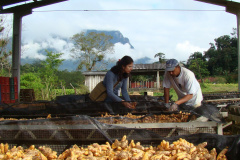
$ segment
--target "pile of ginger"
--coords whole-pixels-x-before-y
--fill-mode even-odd
[[[136,144],[133,140],[129,143],[125,135],[121,140],[115,140],[113,144],[111,145],[107,142],[101,145],[97,143],[93,143],[93,144],[86,147],[80,147],[76,145],[73,145],[72,148],[66,150],[58,156],[56,151],[54,151],[50,148],[45,146],[41,146],[37,149],[34,145],[30,146],[27,150],[20,146],[18,147],[9,148],[8,144],[0,143],[0,159],[3,160],[11,159],[12,160],[227,160],[226,153],[228,149],[226,148],[222,150],[218,155],[215,148],[210,151],[204,147],[206,147],[208,142],[204,142],[195,146],[194,144],[190,143],[184,139],[180,138],[179,140],[175,141],[171,144],[164,140],[156,147],[151,146],[145,147],[138,142]]]

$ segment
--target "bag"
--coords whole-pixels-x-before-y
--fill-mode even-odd
[[[91,92],[89,95],[89,98],[93,101],[104,101],[107,97],[106,87],[103,85],[103,81],[102,81],[100,82],[99,82]],[[119,82],[118,80],[114,86],[114,89]]]

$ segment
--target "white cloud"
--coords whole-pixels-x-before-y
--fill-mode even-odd
[[[67,38],[86,29],[119,30],[124,36],[128,38],[135,49],[130,49],[129,45],[115,44],[115,54],[111,56],[119,58],[127,54],[131,56],[135,59],[147,56],[153,60],[156,53],[161,52],[165,53],[167,59],[174,57],[180,60],[187,60],[191,53],[198,51],[202,52],[210,47],[209,43],[213,43],[215,38],[224,35],[230,35],[232,28],[236,27],[236,16],[226,12],[224,7],[196,1],[194,0],[137,0],[100,0],[80,0],[72,0],[34,9],[34,13],[23,18],[23,34],[24,44],[32,48],[25,51],[26,56],[34,56],[31,54],[36,54],[36,58],[40,56],[38,50],[51,46],[64,54],[65,59],[72,58],[68,55],[72,45],[55,37],[54,40],[51,35],[58,35]],[[90,11],[93,10],[123,10],[125,9],[138,9],[146,11]],[[214,11],[174,11],[174,9],[183,10],[216,10]],[[33,43],[35,41],[40,42],[40,47]],[[149,11],[152,9],[163,9],[161,10]],[[55,11],[57,10],[73,10],[71,11]],[[38,12],[40,11],[49,11],[47,12]],[[89,10],[87,11],[79,11],[81,10]]]
[[[22,46],[22,53],[21,57],[24,58],[33,58],[42,60],[46,58],[47,57],[37,52],[41,49],[41,45],[37,43],[30,42]]]
[[[179,43],[176,45],[176,52],[181,54],[183,56],[178,58],[180,59],[178,60],[186,60],[190,57],[189,56],[195,52],[199,52],[204,53],[202,52],[207,51],[207,48],[202,48],[198,46],[192,44],[188,41],[183,41],[185,42]]]

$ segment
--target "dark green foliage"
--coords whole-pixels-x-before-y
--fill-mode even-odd
[[[210,75],[223,75],[227,73],[231,73],[235,70],[237,69],[238,63],[237,43],[237,38],[236,36],[230,37],[229,35],[225,35],[215,39],[215,44],[211,43],[209,44],[211,45],[209,49],[206,51],[204,56],[208,62],[208,69],[210,73]]]
[[[186,67],[193,71],[195,74],[197,78],[202,80],[204,77],[211,76],[223,76],[225,77],[227,82],[236,82],[236,73],[238,66],[238,61],[237,44],[236,29],[233,29],[233,34],[232,32],[230,37],[230,35],[224,35],[219,37],[215,39],[215,43],[210,43],[210,48],[202,54],[201,52],[194,52],[188,59]]]
[[[203,56],[201,52],[196,52],[192,54],[189,58],[187,62],[187,65],[186,65],[190,70],[194,72],[197,79],[201,79],[203,83],[203,78],[207,77],[209,74],[209,72],[207,68],[207,62]]]
[[[81,71],[72,71],[70,72],[66,70],[62,70],[64,71],[57,71],[56,75],[60,81],[64,82],[66,90],[67,89],[72,89],[73,87],[76,88],[80,88],[78,87],[82,84],[84,84],[84,76]],[[72,85],[72,86],[70,85],[71,83]]]

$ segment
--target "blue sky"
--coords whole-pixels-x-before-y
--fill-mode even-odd
[[[52,34],[67,38],[86,29],[113,30],[119,30],[124,36],[128,38],[135,49],[130,49],[130,45],[115,44],[115,53],[112,55],[108,55],[108,58],[114,58],[118,59],[125,55],[129,55],[136,59],[144,57],[148,57],[155,61],[154,55],[159,52],[165,53],[165,58],[175,58],[180,61],[186,61],[192,53],[197,51],[204,52],[210,47],[209,43],[213,43],[215,38],[224,35],[229,35],[237,25],[236,16],[226,12],[224,7],[191,0],[70,0],[68,1],[59,3],[36,9],[34,9],[32,14],[27,16],[23,17],[23,23],[22,40],[24,44],[22,57],[39,58],[45,58],[38,51],[45,48],[50,47],[54,48],[64,53],[63,58],[68,59],[72,45],[71,43],[67,43],[56,37],[52,38]],[[94,10],[106,10],[104,11],[92,11]]]

